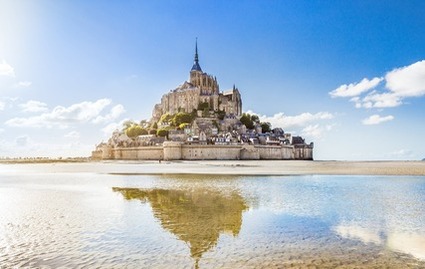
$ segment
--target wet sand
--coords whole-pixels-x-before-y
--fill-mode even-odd
[[[304,174],[347,175],[424,175],[425,162],[249,161],[191,161],[171,162],[145,161],[107,161],[109,162],[0,164],[0,230],[5,232],[0,241],[0,268],[28,267],[33,268],[83,267],[116,268],[194,268],[265,268],[425,268],[423,211],[424,183],[423,177],[396,176],[392,177],[273,176],[239,177],[214,176],[211,174],[234,175],[300,175]],[[135,174],[169,174],[172,176],[114,176],[114,174],[130,175]],[[172,174],[196,174],[191,176]]]
[[[13,172],[15,171],[33,173],[42,172],[71,172],[113,174],[144,174],[148,175],[161,174],[209,174],[232,175],[421,175],[425,175],[425,161],[313,161],[276,161],[272,160],[250,161],[162,161],[161,163],[157,161],[113,161],[93,162],[71,163],[41,163],[19,164],[0,164],[0,172]]]

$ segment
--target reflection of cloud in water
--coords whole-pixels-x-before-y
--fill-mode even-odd
[[[397,232],[391,232],[375,231],[370,228],[364,228],[357,224],[341,224],[334,227],[333,229],[335,233],[344,238],[355,240],[359,240],[366,244],[371,243],[379,245],[386,245],[390,249],[397,252],[400,252],[411,255],[418,259],[425,260],[425,235],[417,233]]]
[[[418,259],[425,260],[425,236],[423,235],[412,233],[407,233],[396,232],[388,234],[387,246],[392,249],[396,251],[403,252],[412,255]]]
[[[228,233],[234,236],[238,236],[242,223],[242,212],[249,209],[242,197],[235,192],[224,194],[206,189],[186,190],[150,189],[147,190],[135,188],[113,188],[114,191],[119,192],[123,195],[125,199],[131,200],[135,199],[145,202],[149,202],[152,208],[154,215],[160,222],[162,227],[174,234],[181,240],[187,243],[190,247],[191,257],[196,260],[196,267],[202,255],[216,245],[221,233]]]
[[[359,240],[366,244],[370,243],[374,243],[379,245],[382,244],[382,240],[379,234],[379,232],[375,232],[369,229],[355,225],[339,225],[335,227],[334,226],[334,231],[343,238]]]

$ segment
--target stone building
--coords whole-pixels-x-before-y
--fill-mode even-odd
[[[162,96],[160,104],[156,104],[153,109],[152,118],[153,122],[157,122],[163,114],[167,113],[174,114],[180,112],[190,113],[195,110],[201,109],[202,110],[206,108],[210,111],[216,111],[214,112],[224,111],[226,115],[233,115],[239,117],[242,113],[242,101],[240,92],[235,86],[230,90],[222,92],[219,91],[219,85],[216,78],[202,71],[199,61],[197,43],[196,42],[194,62],[190,72],[189,81],[186,81],[175,89]]]

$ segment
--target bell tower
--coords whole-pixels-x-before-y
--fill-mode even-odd
[[[203,72],[199,64],[199,58],[197,44],[197,39],[196,37],[194,62],[190,72],[190,78],[189,82],[200,90],[200,95],[207,95],[209,96],[214,95],[218,95],[219,93],[219,89],[217,81],[215,78]]]

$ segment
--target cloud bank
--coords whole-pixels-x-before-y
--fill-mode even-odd
[[[268,122],[272,124],[273,128],[278,127],[282,128],[286,131],[293,131],[301,135],[311,139],[316,139],[322,136],[324,132],[329,131],[334,125],[328,123],[329,120],[334,119],[334,114],[327,112],[319,112],[314,114],[307,112],[299,114],[294,116],[290,116],[286,115],[282,112],[277,113],[271,116],[261,115],[250,110],[246,112],[246,113],[259,115],[258,116],[261,122]],[[323,122],[327,122],[327,124],[323,124]]]
[[[371,80],[364,78],[361,82],[357,83],[352,83],[348,85],[344,84],[329,93],[333,98],[340,97],[352,97],[357,96],[374,88],[384,79],[376,77]]]
[[[117,105],[112,108],[110,112],[104,115],[100,114],[112,103],[111,99],[100,99],[94,102],[88,101],[84,101],[80,103],[74,104],[68,107],[61,106],[57,106],[50,111],[48,111],[46,104],[41,102],[32,100],[20,105],[24,112],[45,112],[36,116],[24,117],[18,117],[10,119],[5,122],[6,126],[19,127],[33,127],[40,128],[44,127],[49,128],[56,127],[63,128],[67,128],[72,124],[85,123],[89,122],[94,123],[101,123],[111,121],[117,118],[125,111],[123,105]]]
[[[385,74],[384,78],[380,78],[376,77],[370,80],[366,78],[358,83],[345,84],[328,93],[332,98],[341,97],[351,97],[350,101],[355,103],[355,107],[360,108],[387,108],[401,106],[405,98],[420,97],[425,96],[425,60],[422,60],[407,66],[396,68]],[[385,81],[385,88],[378,91],[376,90],[370,91],[376,88],[382,81]],[[367,93],[364,97],[360,95]]]
[[[391,115],[385,116],[383,117],[377,114],[375,114],[363,120],[362,123],[365,125],[375,125],[383,123],[389,121],[393,120],[395,118]]]
[[[126,112],[123,106],[124,105],[118,104],[111,109],[110,113],[107,114],[103,116],[101,115],[97,116],[93,121],[93,123],[106,123],[114,120],[124,113],[125,112]]]
[[[19,105],[19,107],[21,107],[23,112],[43,112],[48,110],[47,106],[48,105],[44,103],[39,101],[31,100]]]

